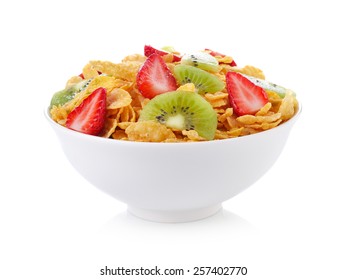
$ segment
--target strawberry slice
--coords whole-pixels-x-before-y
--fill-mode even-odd
[[[176,90],[177,86],[176,80],[160,55],[155,53],[148,57],[140,69],[137,75],[137,85],[138,89],[143,96],[147,98],[151,99],[157,95],[163,93]]]
[[[216,56],[225,57],[226,55],[220,53],[212,50],[210,49],[205,49],[205,51],[208,51],[210,55],[214,56],[214,57]],[[225,63],[228,64],[231,66],[237,66],[236,62],[235,62],[233,59],[231,63]]]
[[[94,135],[98,135],[101,131],[104,125],[106,117],[106,98],[107,96],[105,88],[100,87],[91,93],[88,97],[83,100],[83,102],[68,114],[66,123],[66,127],[73,130],[87,134]]]
[[[170,53],[162,50],[160,50],[156,49],[149,45],[145,45],[144,48],[144,54],[147,58],[148,57],[154,53],[159,54],[157,55],[163,56],[168,54]],[[181,60],[181,57],[177,55],[173,54],[173,62],[177,62]]]
[[[266,93],[264,89],[256,85],[244,76],[236,72],[228,72],[226,75],[226,85],[229,96],[229,101],[235,112],[239,116],[247,114],[254,114],[264,106],[268,102],[268,98]]]

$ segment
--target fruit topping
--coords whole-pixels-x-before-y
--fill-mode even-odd
[[[208,72],[193,66],[185,65],[181,64],[175,66],[174,70],[174,74],[179,84],[179,85],[183,85],[187,83],[193,83],[198,90],[199,94],[210,93],[214,93],[223,89],[224,89],[225,85],[219,78],[212,74]]]
[[[73,130],[87,134],[94,135],[98,135],[101,131],[104,125],[106,117],[106,98],[107,96],[105,88],[100,87],[94,91],[86,98],[82,102],[82,103],[69,113],[67,117],[66,123],[66,127]]]
[[[164,61],[159,54],[155,53],[149,56],[138,72],[136,80],[138,89],[143,96],[150,99],[159,94],[170,91],[176,90],[177,88],[176,80],[169,69]]]
[[[88,80],[84,80],[74,85],[70,86],[63,90],[57,92],[52,96],[50,107],[54,106],[63,105],[74,98],[77,93],[83,91],[89,84],[91,80],[90,79]]]
[[[165,125],[169,128],[182,131],[185,130],[195,130],[198,134],[200,136],[208,140],[213,139],[217,128],[217,115],[210,104],[201,96],[195,92],[183,91],[174,91],[158,95],[149,102],[146,105],[141,112],[139,121],[153,120]]]
[[[181,64],[194,66],[201,69],[212,72],[218,72],[219,70],[219,65],[218,61],[215,57],[211,55],[206,52],[196,52],[192,54],[185,54],[182,58],[181,60]]]
[[[226,84],[230,103],[237,115],[254,114],[264,106],[268,102],[268,98],[266,93],[264,89],[256,85],[244,76],[236,72],[228,72],[226,75]]]
[[[269,82],[266,80],[261,79],[254,77],[246,75],[243,75],[246,77],[252,82],[256,85],[266,90],[277,93],[281,98],[285,98],[283,97],[288,93],[293,93],[294,95],[294,92],[286,88],[276,84]]]
[[[209,49],[205,49],[205,51],[209,52],[209,54],[215,57],[219,57],[223,58],[227,56],[225,55],[220,53]],[[237,66],[236,62],[232,59],[232,61],[225,63],[227,62],[223,62],[223,63],[228,64],[231,66]]]
[[[172,50],[173,50],[171,46],[170,49],[169,49],[166,47],[165,46],[165,50],[161,50],[155,48],[149,45],[145,45],[144,48],[144,55],[147,57],[155,53],[161,56],[164,56],[170,53],[172,53],[171,50]],[[173,54],[173,62],[177,62],[181,60],[181,57],[175,54]],[[166,51],[167,50],[169,50],[171,51]]]

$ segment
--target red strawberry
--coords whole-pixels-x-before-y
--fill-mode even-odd
[[[218,52],[213,51],[209,49],[204,49],[209,52],[209,54],[215,57],[216,56],[224,57],[227,56]],[[230,66],[237,66],[236,62],[233,60],[232,61],[230,64]]]
[[[168,54],[168,52],[161,50],[156,49],[149,45],[145,45],[144,48],[144,54],[147,58],[148,57],[154,53],[159,54],[157,55],[163,56]],[[177,55],[173,54],[173,62],[177,62],[181,60],[181,57]]]
[[[264,89],[256,85],[244,76],[236,72],[228,72],[226,75],[226,83],[227,89],[229,96],[230,103],[234,110],[237,115],[254,114],[264,106],[268,102],[268,98],[266,93]]]
[[[176,80],[167,66],[164,61],[159,54],[154,53],[148,57],[140,69],[137,75],[137,86],[141,94],[145,97],[151,99],[157,95],[163,93],[176,90],[177,86]]]
[[[98,135],[101,131],[104,125],[106,117],[106,96],[107,96],[105,88],[100,87],[91,93],[88,97],[83,100],[83,102],[67,115],[66,127],[86,134],[94,135]]]

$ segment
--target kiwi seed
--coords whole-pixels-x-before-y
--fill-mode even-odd
[[[217,117],[216,113],[210,104],[203,97],[196,93],[185,91],[172,91],[174,92],[169,92],[158,95],[148,102],[141,112],[140,115],[139,121],[148,120],[153,120],[165,125],[173,129],[182,130],[194,130],[202,137],[208,140],[213,140],[217,126]]]
[[[181,62],[182,64],[189,65],[208,71],[213,72],[218,72],[219,70],[219,64],[217,59],[208,53],[204,52],[195,52],[197,53],[190,54],[186,54],[182,57]]]

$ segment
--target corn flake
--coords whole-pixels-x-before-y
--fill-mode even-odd
[[[84,80],[83,79],[83,78],[79,76],[74,76],[70,78],[67,82],[65,88],[71,87],[72,86]]]
[[[154,121],[141,121],[130,124],[126,129],[125,132],[127,135],[129,140],[133,141],[146,142],[162,142],[168,139],[176,138],[172,130],[168,128],[164,125]]]
[[[227,105],[229,101],[228,100],[228,93],[221,92],[217,92],[213,94],[207,93],[205,94],[204,98],[211,104],[213,108],[221,107]]]
[[[92,66],[94,65],[88,64],[86,65],[85,65],[82,72],[85,79],[90,79],[95,77],[99,75],[99,72]]]
[[[121,63],[116,64],[111,62],[105,61],[90,61],[90,63],[96,70],[100,72],[115,77],[113,78],[122,79],[128,81],[135,81],[137,74],[137,73],[139,69],[143,63],[142,61],[128,61]]]
[[[206,139],[200,136],[199,135],[197,131],[193,130],[183,130],[182,133],[182,135],[187,136],[188,139],[194,141],[203,141]]]
[[[244,66],[246,67],[240,68],[236,66],[232,67],[231,66],[231,71],[237,72],[250,76],[261,79],[265,80],[265,76],[262,70],[256,67],[249,65]]]
[[[132,101],[132,97],[131,96],[127,91],[120,88],[114,88],[112,91],[107,94],[107,109],[116,109],[130,105]]]
[[[102,131],[101,132],[99,136],[106,138],[109,138],[114,132],[116,128],[118,123],[116,119],[110,118],[106,118],[105,124]]]
[[[126,134],[124,130],[116,130],[112,135],[111,137],[114,139],[121,140],[128,140],[127,134]]]
[[[283,119],[284,121],[290,119],[295,113],[295,98],[293,94],[286,94],[284,98],[283,98],[280,106],[278,112],[281,113],[282,117],[282,121]]]
[[[194,84],[192,83],[187,83],[185,84],[180,86],[177,90],[178,91],[183,91],[196,92],[196,88]]]
[[[272,104],[269,102],[265,104],[256,114],[256,116],[263,116],[267,114],[272,107]]]

